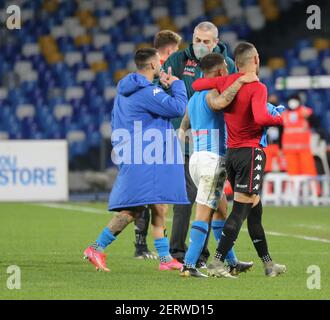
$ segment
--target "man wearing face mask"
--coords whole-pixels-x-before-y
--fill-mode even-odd
[[[197,79],[201,77],[202,73],[199,66],[200,60],[208,54],[213,52],[222,54],[226,62],[229,74],[235,73],[237,71],[233,60],[227,56],[227,49],[225,45],[219,41],[219,34],[218,29],[212,22],[203,22],[196,26],[193,36],[193,42],[185,50],[177,52],[171,55],[162,68],[167,72],[171,69],[173,75],[184,81],[189,100],[195,92],[192,88],[192,83]],[[174,205],[174,212],[170,246],[172,256],[183,261],[187,247],[185,243],[188,231],[192,208],[197,195],[197,189],[190,176],[189,171],[189,146],[185,146],[185,168],[186,186],[188,197],[191,203],[190,205]],[[209,256],[209,251],[205,247],[197,265],[199,267],[204,266]],[[178,118],[172,121],[174,128],[179,129],[182,118]]]
[[[287,164],[287,172],[291,175],[309,175],[313,176],[317,175],[317,172],[313,155],[312,155],[310,143],[311,141],[311,129],[309,121],[312,118],[313,112],[311,108],[302,105],[299,95],[293,95],[288,102],[288,110],[283,113],[284,126],[282,140],[282,146]]]

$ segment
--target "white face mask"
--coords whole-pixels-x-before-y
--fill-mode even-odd
[[[206,56],[207,54],[211,53],[208,47],[202,43],[196,43],[198,44],[193,44],[193,47],[194,53],[197,59],[199,60]]]
[[[296,99],[291,99],[288,101],[288,105],[291,110],[294,110],[298,108],[300,104],[300,102]]]

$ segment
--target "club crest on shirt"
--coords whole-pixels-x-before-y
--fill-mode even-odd
[[[197,62],[193,60],[188,59],[188,61],[186,63],[183,73],[183,75],[192,76],[190,77],[195,77],[196,72],[195,74],[196,69],[195,69],[197,66]]]

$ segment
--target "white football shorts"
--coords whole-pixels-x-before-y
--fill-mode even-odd
[[[196,202],[200,204],[205,205],[215,210],[217,209],[221,196],[223,192],[224,186],[227,176],[225,168],[225,158],[214,153],[206,151],[201,151],[199,152],[194,152],[190,158],[189,167],[190,174],[192,179],[198,190],[197,193]]]

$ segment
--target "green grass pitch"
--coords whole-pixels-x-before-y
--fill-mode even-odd
[[[246,261],[253,260],[256,264],[250,273],[240,275],[237,280],[208,278],[210,279],[180,278],[178,272],[158,272],[158,261],[142,261],[133,259],[133,248],[134,234],[132,224],[125,230],[107,251],[111,273],[96,272],[90,264],[82,260],[82,252],[95,238],[111,217],[106,211],[106,204],[69,203],[52,207],[38,204],[0,204],[0,300],[5,299],[154,299],[158,300],[191,299],[215,300],[232,299],[330,299],[330,208],[278,208],[268,207],[264,209],[264,225],[268,235],[270,251],[274,260],[287,265],[288,271],[284,276],[269,279],[264,276],[262,266],[255,252],[244,226],[235,247],[239,258]],[[11,290],[7,289],[7,267],[15,264],[21,268],[21,290]],[[307,280],[310,275],[306,269],[311,265],[318,265],[321,271],[321,289],[307,289]],[[214,253],[215,245],[213,234],[210,243],[210,250]],[[149,247],[153,248],[152,239],[149,237]],[[171,231],[171,222],[169,218],[168,230]]]

